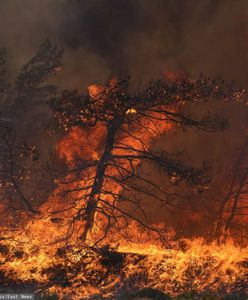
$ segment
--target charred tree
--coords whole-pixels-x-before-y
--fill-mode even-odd
[[[149,230],[157,230],[142,220],[146,219],[146,213],[139,200],[130,197],[127,192],[136,192],[147,194],[165,205],[170,205],[170,196],[174,197],[151,180],[147,179],[137,172],[140,161],[147,161],[164,170],[171,179],[172,184],[177,184],[182,181],[195,188],[204,190],[211,182],[211,170],[205,166],[196,170],[189,166],[176,155],[164,152],[160,153],[154,152],[150,146],[150,142],[139,131],[148,131],[151,137],[163,134],[163,129],[159,130],[166,124],[175,124],[183,128],[191,127],[208,132],[212,132],[225,129],[229,123],[225,118],[209,114],[200,118],[194,118],[185,112],[186,105],[199,105],[207,101],[241,101],[244,92],[233,83],[227,84],[220,78],[213,80],[201,78],[197,79],[185,78],[176,81],[162,80],[152,82],[144,91],[136,92],[129,91],[129,77],[116,77],[108,82],[106,86],[90,86],[87,93],[82,95],[75,91],[71,92],[65,91],[61,97],[54,98],[51,102],[51,108],[54,113],[54,122],[52,126],[53,130],[61,129],[67,131],[73,128],[94,129],[100,124],[105,130],[103,141],[104,146],[100,153],[100,157],[81,163],[77,164],[76,161],[69,166],[68,173],[74,176],[74,180],[64,181],[63,184],[68,184],[65,194],[72,194],[77,190],[83,192],[81,206],[72,219],[72,223],[79,219],[86,220],[86,224],[81,239],[86,242],[88,235],[94,226],[96,215],[102,215],[106,220],[104,233],[100,240],[106,236],[111,227],[115,226],[121,218],[127,225],[130,219],[134,220]],[[126,211],[118,206],[118,201],[122,200],[136,205],[143,216],[143,219]],[[155,192],[151,193],[133,184],[132,179],[138,180],[147,186],[152,186]],[[70,182],[78,182],[78,188],[70,188]],[[87,179],[87,173],[91,169],[93,179]],[[114,186],[118,185],[121,191],[115,192]],[[128,139],[134,141],[129,144]],[[111,198],[110,202],[107,197]]]

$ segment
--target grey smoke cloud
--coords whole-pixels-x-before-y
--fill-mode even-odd
[[[139,0],[135,1],[129,0],[45,0],[41,1],[31,0],[2,0],[0,4],[0,40],[2,45],[8,47],[12,73],[16,72],[19,66],[31,56],[46,37],[56,42],[65,49],[65,68],[60,80],[64,82],[69,86],[86,85],[93,81],[103,81],[111,73],[124,71],[132,74],[136,81],[146,82],[152,77],[158,77],[164,68],[183,68],[194,74],[201,73],[211,76],[221,73],[228,79],[234,79],[244,84],[248,84],[248,58],[247,54],[248,42],[248,16],[247,12],[248,4],[246,0],[233,1],[229,0],[182,0]]]

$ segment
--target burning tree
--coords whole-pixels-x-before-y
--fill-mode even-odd
[[[71,208],[68,234],[72,234],[76,224],[79,220],[84,222],[83,229],[80,238],[84,241],[88,240],[91,232],[98,231],[101,226],[101,235],[97,237],[97,242],[101,241],[114,227],[128,236],[128,226],[133,220],[144,228],[157,233],[161,236],[161,231],[149,223],[146,211],[141,200],[143,195],[149,196],[152,201],[159,201],[161,205],[174,206],[174,200],[178,195],[168,191],[141,172],[141,162],[145,161],[159,168],[168,175],[171,183],[175,185],[184,182],[198,191],[202,191],[210,184],[212,175],[209,167],[205,165],[197,169],[190,166],[180,158],[178,153],[174,154],[163,151],[158,152],[153,150],[151,144],[155,137],[160,136],[170,129],[174,125],[184,128],[191,127],[208,132],[212,132],[226,128],[228,123],[226,119],[209,113],[205,116],[198,118],[191,116],[187,109],[190,105],[195,107],[205,102],[214,102],[241,101],[244,92],[233,83],[227,84],[220,77],[212,80],[201,77],[197,79],[185,78],[178,78],[174,81],[169,78],[152,82],[142,91],[137,92],[129,90],[130,77],[114,77],[105,86],[97,85],[90,86],[87,93],[81,94],[77,91],[64,91],[61,97],[54,98],[51,102],[51,108],[54,113],[53,129],[61,129],[70,133],[57,146],[58,154],[67,161],[66,175],[60,182],[63,187],[62,196],[69,195]],[[126,207],[123,203],[127,203],[131,206],[131,210]]]
[[[197,107],[204,103],[240,101],[245,92],[232,83],[226,83],[219,77],[213,80],[200,77],[194,80],[183,74],[166,75],[163,80],[153,81],[142,91],[134,91],[129,88],[130,76],[116,77],[108,81],[106,86],[94,85],[89,87],[87,93],[81,94],[77,91],[64,91],[57,96],[59,90],[55,86],[46,84],[47,78],[61,69],[62,52],[47,39],[32,59],[22,67],[13,86],[8,81],[8,74],[5,64],[5,49],[0,50],[0,86],[2,118],[1,143],[2,154],[1,161],[1,176],[2,188],[7,194],[6,198],[18,198],[24,210],[36,215],[39,204],[34,202],[33,196],[25,196],[26,178],[32,177],[32,172],[37,174],[45,171],[39,166],[39,171],[29,160],[40,161],[37,147],[28,145],[22,141],[28,139],[27,128],[31,125],[28,120],[29,114],[34,114],[34,110],[44,110],[45,114],[49,114],[45,101],[53,96],[50,107],[54,115],[53,129],[67,132],[56,147],[59,156],[66,161],[66,170],[59,170],[59,194],[69,198],[69,207],[52,210],[52,217],[63,211],[71,212],[66,216],[68,229],[67,237],[73,233],[77,223],[82,230],[81,239],[85,241],[92,230],[98,233],[97,241],[101,241],[114,228],[124,234],[126,238],[131,238],[127,226],[133,221],[149,231],[156,233],[160,238],[164,237],[160,228],[151,224],[143,199],[146,196],[151,202],[155,201],[172,210],[183,197],[177,191],[172,192],[142,171],[143,163],[159,169],[173,186],[183,182],[198,192],[202,192],[211,182],[212,170],[205,164],[200,168],[193,168],[177,153],[153,150],[152,144],[156,137],[166,134],[174,126],[184,128],[191,127],[208,132],[223,130],[227,125],[227,119],[209,113],[201,118],[192,116],[195,110],[187,107]],[[224,208],[220,207],[219,220],[221,220]],[[60,222],[59,218],[53,217],[51,221]],[[46,205],[42,211],[46,214]],[[227,201],[223,200],[223,207]]]

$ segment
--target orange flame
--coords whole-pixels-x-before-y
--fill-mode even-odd
[[[131,289],[151,286],[172,295],[176,295],[183,292],[211,290],[218,291],[224,284],[229,292],[239,282],[245,279],[245,263],[248,258],[247,248],[241,248],[230,242],[224,246],[219,246],[215,243],[207,245],[201,240],[171,242],[171,249],[165,249],[155,234],[144,231],[134,222],[128,224],[129,240],[125,239],[121,233],[113,230],[105,241],[115,248],[117,257],[121,257],[119,265],[109,267],[104,261],[104,256],[78,244],[78,237],[84,225],[83,220],[78,220],[75,230],[75,237],[71,242],[72,247],[65,247],[64,242],[53,244],[68,232],[68,220],[76,217],[77,211],[86,205],[85,200],[86,193],[84,189],[94,178],[95,168],[93,167],[79,175],[79,181],[74,179],[70,173],[65,179],[69,184],[60,184],[41,208],[42,218],[33,220],[27,223],[23,231],[15,234],[18,243],[7,238],[0,243],[0,272],[4,273],[7,278],[27,282],[34,280],[41,285],[48,285],[54,278],[51,274],[61,275],[66,276],[67,287],[61,286],[56,280],[47,291],[58,293],[61,299],[65,294],[71,299],[79,299],[99,293],[105,296],[112,297],[120,289]],[[101,157],[107,130],[104,123],[99,123],[90,129],[74,127],[57,143],[56,148],[59,158],[69,165],[79,160],[86,161],[98,161]],[[116,144],[112,154],[122,156],[135,154],[137,151],[148,150],[155,138],[172,130],[172,124],[165,121],[162,115],[158,112],[153,114],[151,118],[145,117],[140,117],[134,126],[130,128],[130,124],[124,124],[117,136]],[[104,221],[98,213],[89,241],[91,245],[101,235]],[[109,178],[104,180],[104,190],[120,194],[122,187]],[[98,85],[93,85],[88,88],[88,93],[93,100],[97,100],[105,88]],[[131,107],[126,113],[128,118],[138,118],[138,112]],[[107,175],[118,177],[118,171],[113,167],[107,167]],[[126,159],[118,158],[125,170],[130,171],[131,166]],[[102,197],[111,203],[115,200],[106,192]],[[178,75],[167,74],[168,79],[173,81],[178,79]],[[141,162],[138,158],[133,161],[136,172]],[[65,194],[68,188],[75,192]],[[158,224],[159,231],[164,229],[162,225]],[[175,233],[171,230],[168,234],[173,237]],[[110,84],[110,88],[115,85],[114,79]],[[57,248],[62,246],[60,253]],[[132,133],[127,135],[127,131]]]

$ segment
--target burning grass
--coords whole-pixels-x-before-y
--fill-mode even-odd
[[[248,253],[247,248],[241,248],[230,243],[226,245],[219,246],[215,244],[205,245],[200,240],[190,241],[185,241],[171,249],[163,249],[156,246],[139,245],[138,247],[131,245],[114,249],[108,246],[98,248],[86,247],[80,247],[76,245],[65,245],[61,247],[53,247],[53,254],[50,247],[38,247],[34,244],[17,244],[8,240],[2,240],[0,247],[1,264],[0,269],[2,291],[24,289],[31,289],[39,295],[56,294],[59,299],[133,299],[136,290],[147,288],[155,289],[174,297],[185,294],[204,299],[212,299],[206,298],[209,293],[214,293],[218,300],[227,295],[236,293],[243,294],[247,292],[248,276],[247,272],[248,260]],[[123,292],[128,298],[122,298]],[[186,297],[177,299],[191,299]]]

